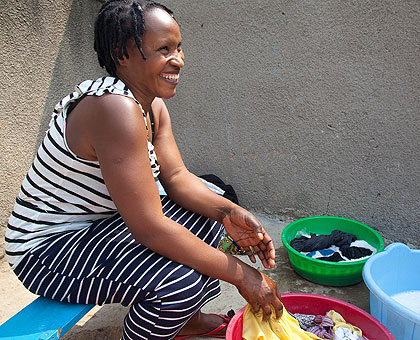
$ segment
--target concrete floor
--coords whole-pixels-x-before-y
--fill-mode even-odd
[[[342,287],[333,287],[325,286],[310,282],[296,274],[290,265],[286,249],[282,246],[281,237],[281,233],[285,226],[292,221],[288,220],[269,217],[257,214],[256,215],[272,237],[276,245],[277,253],[276,260],[277,264],[275,269],[265,270],[258,262],[255,266],[250,262],[246,256],[239,256],[243,260],[257,268],[274,280],[277,284],[281,293],[307,293],[323,295],[339,299],[355,305],[364,310],[369,311],[369,291],[363,282],[352,286]],[[93,316],[82,319],[77,325],[62,338],[64,340],[84,340],[91,339],[114,340],[119,339],[120,331],[120,326],[126,312],[126,308],[117,305],[113,306],[105,306],[97,310]],[[210,302],[202,310],[208,312],[225,314],[228,310],[233,309],[237,311],[241,308],[246,305],[246,301],[242,298],[235,287],[221,281],[222,295]],[[203,338],[190,338],[193,340],[198,340]]]
[[[277,263],[276,268],[267,271],[258,263],[254,266],[274,280],[277,284],[281,293],[307,293],[323,295],[339,299],[350,303],[364,310],[369,312],[369,291],[363,282],[348,287],[335,287],[325,286],[310,282],[296,274],[290,265],[287,252],[281,242],[281,233],[285,226],[292,221],[279,218],[268,217],[257,214],[256,215],[274,240],[277,251]],[[121,327],[127,308],[116,304],[100,307],[96,307],[82,319],[66,334],[61,339],[66,340],[92,340],[96,339],[107,340],[116,340],[121,338]],[[35,298],[21,285],[3,262],[0,278],[3,287],[0,291],[0,299],[2,303],[2,323]],[[222,281],[221,285],[222,291],[221,296],[207,304],[202,311],[225,314],[230,309],[238,310],[246,305],[246,301],[240,296],[235,287]],[[251,265],[246,256],[239,257]],[[10,291],[10,284],[14,287],[13,292]],[[8,290],[2,283],[7,283]],[[16,303],[16,296],[19,296],[18,303]],[[200,338],[190,338],[194,340]]]

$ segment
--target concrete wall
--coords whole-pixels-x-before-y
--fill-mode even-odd
[[[405,242],[420,246],[420,176],[419,172],[420,122],[418,115],[420,107],[420,22],[420,3],[416,0],[294,1],[275,0],[244,1],[232,0],[208,1],[166,0],[165,4],[173,9],[181,25],[186,63],[176,97],[166,102],[172,114],[174,132],[186,164],[196,174],[215,173],[234,186],[243,205],[256,212],[295,217],[328,214],[356,219],[373,227],[389,240]],[[100,3],[96,0],[47,0],[17,1],[7,0],[0,3],[1,43],[0,115],[1,133],[0,219],[5,225],[20,184],[44,133],[53,105],[79,81],[101,75],[92,46],[92,24]]]
[[[45,134],[54,105],[64,96],[73,90],[75,84],[88,78],[94,78],[103,74],[96,60],[96,55],[93,49],[93,22],[101,3],[96,0],[34,0],[24,1],[6,0],[0,2],[0,75],[0,158],[0,219],[1,223],[0,234],[0,258],[4,255],[3,238],[6,224],[22,181],[31,163],[40,142]]]

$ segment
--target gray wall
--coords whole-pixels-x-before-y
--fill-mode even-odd
[[[97,63],[92,40],[93,22],[101,3],[96,0],[5,0],[0,2],[0,85],[0,207],[0,222],[0,258],[4,255],[3,238],[6,224],[22,181],[32,161],[38,146],[44,135],[54,106],[61,98],[73,90],[75,84],[88,78],[94,78],[103,74]]]
[[[195,173],[214,172],[235,186],[243,205],[260,212],[298,217],[323,214],[338,215],[359,220],[373,227],[391,239],[420,244],[420,177],[419,173],[420,121],[419,117],[420,35],[420,2],[416,0],[398,1],[369,0],[351,1],[324,0],[320,1],[205,1],[167,1],[177,14],[182,28],[186,61],[177,95],[168,105],[173,115],[174,130],[186,162]]]
[[[420,246],[419,227],[420,223],[419,120],[420,4],[419,0],[295,1],[197,1],[163,1],[173,9],[181,25],[186,63],[176,97],[166,102],[172,115],[174,132],[187,166],[196,174],[215,173],[234,186],[243,205],[254,211],[274,215],[297,217],[325,214],[336,215],[356,219],[373,227],[389,240],[405,242]],[[1,222],[5,225],[20,184],[44,133],[54,104],[71,90],[76,82],[102,75],[92,48],[92,24],[100,3],[96,0],[45,0],[19,1],[7,0],[0,2],[1,46],[0,143],[1,172],[0,183]]]

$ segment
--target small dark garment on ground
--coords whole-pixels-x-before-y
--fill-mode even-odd
[[[352,242],[356,241],[357,237],[353,234],[344,232],[339,230],[333,230],[331,234],[327,235],[317,235],[311,232],[310,237],[302,236],[294,239],[289,243],[294,249],[300,252],[307,252],[309,253],[317,250],[321,250],[329,248],[334,245],[339,247],[341,254],[348,259],[355,259],[371,255],[372,251],[366,248],[350,246]],[[333,255],[324,257],[319,257],[316,259],[327,261],[337,262],[346,260],[336,251]]]

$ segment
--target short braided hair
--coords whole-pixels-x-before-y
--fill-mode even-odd
[[[105,68],[111,76],[116,76],[116,66],[119,65],[119,60],[124,57],[129,58],[126,46],[128,39],[133,38],[144,60],[147,60],[142,49],[142,42],[141,37],[145,32],[145,25],[144,16],[147,11],[152,8],[160,8],[167,12],[171,17],[175,19],[172,11],[162,4],[154,1],[144,0],[107,0],[101,7],[95,22],[94,31],[94,49],[97,54],[100,66]]]

